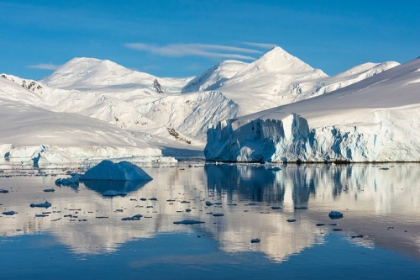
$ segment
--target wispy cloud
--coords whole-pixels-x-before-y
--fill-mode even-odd
[[[60,66],[61,65],[49,64],[38,64],[34,65],[29,65],[28,68],[38,69],[47,70],[55,70],[59,68]]]
[[[173,57],[192,56],[199,56],[211,58],[229,58],[249,60],[254,60],[255,58],[249,55],[244,54],[259,54],[262,52],[254,49],[236,47],[219,45],[205,44],[171,44],[163,46],[153,45],[155,44],[137,43],[129,43],[124,46],[129,48],[141,51],[149,52],[157,55]]]
[[[261,48],[270,49],[277,46],[276,44],[261,43],[249,42],[241,42],[244,44],[249,46]]]

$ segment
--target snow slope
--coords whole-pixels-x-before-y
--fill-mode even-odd
[[[189,92],[193,90],[204,91],[210,89],[220,91],[228,98],[233,100],[239,105],[238,116],[244,115],[309,98],[339,89],[399,65],[395,62],[387,62],[380,64],[368,63],[357,66],[335,76],[330,77],[321,70],[312,67],[298,58],[288,53],[280,47],[275,47],[260,58],[249,64],[230,61],[216,65],[191,81],[182,91]]]
[[[162,156],[161,149],[152,141],[147,141],[150,136],[139,134],[135,134],[129,131],[120,129],[108,123],[76,114],[56,112],[39,96],[31,91],[23,88],[15,83],[6,79],[0,79],[0,117],[2,121],[0,128],[0,151],[2,157],[15,158],[26,160],[38,158],[48,162],[75,162],[89,158],[118,157],[137,156],[148,157],[152,156],[157,157]]]
[[[207,159],[221,161],[271,161],[275,162],[286,161],[316,161],[320,162],[329,161],[420,161],[420,149],[418,142],[420,135],[420,58],[376,75],[357,83],[333,92],[291,104],[271,109],[254,114],[220,122],[217,126],[209,130],[205,155]]]
[[[141,89],[158,92],[153,83],[156,79],[162,86],[165,92],[179,92],[182,87],[192,79],[190,78],[158,78],[149,74],[128,69],[109,60],[101,60],[93,58],[83,58],[74,58],[59,68],[51,75],[41,80],[40,82],[50,87],[65,89],[75,89],[83,91],[101,90],[102,91],[116,91],[121,92]]]

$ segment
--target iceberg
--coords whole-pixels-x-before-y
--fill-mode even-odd
[[[81,180],[113,180],[118,181],[145,180],[153,180],[150,176],[138,166],[126,161],[123,161],[118,163],[114,163],[108,160],[104,160],[95,166],[86,171],[85,174],[80,177]]]

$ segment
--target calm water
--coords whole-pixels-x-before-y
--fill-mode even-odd
[[[113,183],[93,182],[70,187],[56,187],[54,181],[65,173],[67,169],[44,169],[24,170],[3,168],[0,174],[0,188],[10,191],[0,196],[0,279],[92,279],[121,278],[128,279],[260,279],[264,278],[303,279],[337,278],[342,279],[420,279],[420,164],[345,165],[295,165],[279,166],[281,170],[262,165],[244,165],[182,164],[174,166],[142,166],[155,179],[147,183]],[[126,197],[103,198],[102,193],[110,189],[129,192]],[[172,222],[185,219],[199,220],[206,223],[194,225],[176,225]],[[46,200],[53,204],[49,209],[28,207],[30,203],[40,203]],[[344,219],[329,220],[328,213],[332,210],[344,212]],[[142,213],[144,217],[138,221],[124,221],[120,219]],[[12,216],[1,215],[10,209],[19,213]],[[55,188],[55,193],[42,192],[47,188]],[[250,243],[252,238],[259,238],[261,243]],[[34,217],[44,212],[49,212],[46,217]],[[206,207],[205,201],[211,201],[214,205]],[[270,206],[280,206],[281,210],[273,210]],[[140,199],[155,197],[157,201]],[[214,217],[217,212],[225,216]],[[295,223],[286,220],[296,219]],[[358,235],[363,238],[351,238]]]

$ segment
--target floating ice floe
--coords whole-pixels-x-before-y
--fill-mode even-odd
[[[342,213],[338,211],[331,211],[329,214],[329,218],[332,219],[338,219],[343,218],[343,213]]]
[[[50,203],[47,201],[43,202],[45,203],[32,203],[31,202],[30,207],[34,207],[47,208],[51,207],[51,203]]]
[[[216,213],[212,215],[215,217],[220,217],[225,215],[222,213]]]
[[[131,217],[127,217],[120,219],[123,221],[129,221],[140,220],[143,215],[139,214],[137,214]]]
[[[47,192],[55,192],[55,189],[51,189],[53,188],[49,189],[45,189],[42,191]]]
[[[260,243],[260,239],[258,238],[254,238],[256,239],[251,239],[251,243]]]
[[[189,225],[198,224],[204,223],[206,222],[195,220],[184,220],[180,221],[176,221],[172,223],[177,224]]]
[[[80,174],[74,174],[69,178],[58,178],[55,182],[56,185],[59,186],[66,186],[77,185],[79,184]]]
[[[114,163],[108,160],[104,160],[95,166],[89,169],[85,174],[81,176],[80,180],[114,180],[118,181],[143,180],[152,180],[152,177],[150,176],[138,166],[126,161],[123,161],[118,163]]]
[[[11,215],[9,216],[13,215],[18,214],[18,212],[12,211],[8,211],[1,213],[4,215]]]
[[[50,215],[46,214],[35,214],[35,217],[47,217]]]
[[[296,222],[296,219],[287,219],[287,222],[291,223],[292,222]]]

